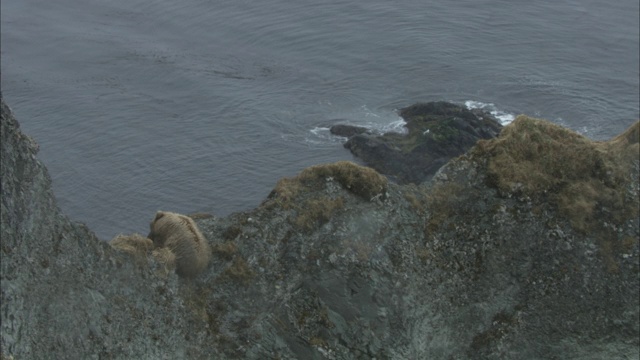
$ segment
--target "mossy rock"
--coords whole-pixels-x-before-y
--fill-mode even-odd
[[[550,202],[569,218],[573,227],[582,232],[590,231],[596,217],[605,217],[616,224],[620,224],[630,217],[638,216],[637,203],[632,203],[625,198],[626,188],[630,180],[630,162],[639,160],[639,134],[640,122],[637,122],[625,132],[609,141],[593,141],[581,135],[547,121],[521,115],[512,123],[503,129],[498,138],[486,141],[480,141],[470,154],[487,158],[487,184],[499,190],[504,194],[512,194]]]
[[[277,200],[286,207],[289,207],[303,189],[308,190],[322,190],[326,185],[327,180],[331,180],[335,181],[348,191],[368,201],[374,198],[383,196],[386,192],[388,183],[386,178],[371,168],[361,166],[349,161],[341,161],[339,162],[313,166],[305,169],[299,174],[292,178],[284,178],[279,181],[269,196],[269,199]]]

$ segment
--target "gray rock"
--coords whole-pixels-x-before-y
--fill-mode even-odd
[[[16,359],[86,359],[90,358],[145,359],[207,358],[218,353],[213,345],[208,345],[206,328],[179,294],[197,288],[198,284],[182,284],[174,274],[166,278],[156,276],[151,270],[137,268],[129,258],[114,251],[82,224],[70,221],[58,208],[51,190],[51,180],[45,168],[36,158],[37,146],[33,140],[21,133],[19,126],[3,99],[1,118],[1,145],[2,177],[0,274],[1,280],[0,306],[2,318],[1,347],[3,355],[12,355]]]
[[[431,178],[439,168],[451,159],[466,152],[480,139],[489,139],[498,135],[502,127],[492,115],[481,110],[468,110],[463,106],[445,102],[418,103],[400,110],[399,114],[406,122],[407,134],[390,133],[378,135],[365,132],[343,131],[341,136],[348,136],[349,140],[343,145],[367,164],[381,173],[388,175],[402,184],[411,183],[418,184]]]
[[[498,186],[501,174],[488,171],[492,159],[480,148],[446,164],[435,179],[420,186],[387,184],[367,187],[370,181],[380,181],[367,168],[349,167],[350,173],[320,166],[309,169],[294,178],[282,179],[259,208],[223,218],[201,217],[195,221],[212,245],[212,262],[207,271],[193,281],[155,273],[152,266],[140,266],[97,239],[85,226],[68,220],[56,206],[46,170],[35,157],[37,145],[21,132],[9,109],[2,103],[2,149],[1,342],[3,355],[16,358],[215,359],[421,359],[638,358],[639,223],[634,213],[598,220],[598,232],[579,231],[557,204],[525,191],[508,194]],[[622,191],[628,201],[638,203],[638,182],[628,180],[612,191]],[[605,221],[625,230],[613,239],[603,231]],[[635,157],[624,170],[637,180],[640,167]]]
[[[334,135],[345,137],[350,137],[359,134],[363,134],[368,132],[368,129],[364,127],[349,125],[342,124],[338,124],[330,127],[330,133]]]

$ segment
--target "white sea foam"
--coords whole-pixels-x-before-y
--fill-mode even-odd
[[[348,139],[341,136],[336,136],[332,134],[329,127],[323,126],[317,126],[310,130],[309,131],[310,135],[305,138],[305,142],[308,144],[313,145],[333,144],[340,143],[344,143]]]
[[[479,101],[469,100],[465,101],[465,105],[469,110],[476,109],[480,109],[488,112],[495,117],[500,121],[502,125],[506,125],[512,122],[516,118],[513,114],[500,110],[492,103],[484,103]]]
[[[382,132],[384,133],[391,132],[403,134],[407,134],[408,130],[405,125],[406,125],[406,121],[402,118],[398,116],[397,115],[397,119],[387,124],[382,127]]]
[[[338,119],[334,125],[341,124],[365,127],[375,134],[383,134],[391,132],[402,134],[407,134],[406,121],[397,114],[396,110],[371,110],[365,104],[357,109],[346,113],[336,114]],[[309,130],[309,134],[305,140],[307,143],[317,145],[330,143],[345,142],[346,138],[331,134],[330,126],[317,126]],[[512,122],[515,117],[514,115],[505,111],[498,109],[493,103],[486,103],[479,101],[469,100],[464,103],[468,110],[475,109],[481,109],[488,112],[496,118],[502,125],[506,125]]]
[[[407,134],[407,129],[405,128],[406,122],[399,116],[395,110],[371,110],[366,105],[362,105],[356,112],[347,118],[354,118],[353,122],[348,122],[345,124],[365,127],[373,133],[380,134],[391,132],[403,134]]]
[[[394,133],[407,134],[406,121],[398,115],[396,110],[371,110],[365,104],[351,111],[336,113],[334,118],[339,119],[330,125],[340,124],[364,127],[374,134]],[[334,135],[330,133],[330,126],[323,124],[310,129],[308,134],[304,140],[309,144],[316,145],[327,144],[344,143],[348,138]],[[501,122],[502,126],[510,123],[514,120],[515,116],[511,113],[499,109],[492,103],[484,103],[479,101],[469,100],[463,104],[469,109],[481,109],[488,112]]]
[[[406,122],[399,116],[395,110],[371,110],[365,105],[351,111],[336,113],[332,117],[336,119],[331,125],[335,125],[340,124],[364,127],[374,134],[382,134],[391,132],[401,134],[405,134],[409,131],[405,128]],[[344,143],[348,138],[334,135],[330,133],[330,126],[320,125],[309,130],[308,135],[305,140],[308,144],[331,143]]]

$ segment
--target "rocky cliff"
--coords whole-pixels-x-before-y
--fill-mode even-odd
[[[97,239],[84,225],[70,221],[56,206],[46,169],[36,158],[37,143],[20,132],[19,125],[3,101],[1,127],[1,328],[2,357],[17,359],[210,359],[239,358],[262,359],[637,359],[639,354],[639,242],[639,123],[609,142],[595,142],[547,122],[521,116],[492,140],[482,140],[464,155],[450,161],[426,184],[399,186],[373,171],[347,162],[310,167],[295,177],[281,179],[258,208],[224,218],[193,216],[212,247],[212,261],[206,272],[192,281],[163,272],[153,258],[138,262]]]

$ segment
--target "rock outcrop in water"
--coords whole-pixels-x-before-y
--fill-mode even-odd
[[[480,139],[488,139],[497,136],[503,126],[490,114],[481,110],[470,110],[463,106],[445,102],[418,103],[402,109],[398,112],[406,122],[407,134],[389,133],[378,135],[367,132],[365,128],[340,124],[332,126],[330,130],[332,134],[349,138],[344,146],[367,164],[381,173],[391,176],[401,184],[412,183],[418,184],[431,178],[441,166],[451,159],[465,153]]]
[[[146,264],[117,252],[81,224],[72,222],[57,209],[46,170],[36,157],[37,145],[23,133],[3,102],[1,126],[2,204],[1,281],[1,350],[4,357],[18,359],[176,359],[248,359],[566,359],[637,358],[639,346],[639,223],[638,219],[639,123],[609,142],[594,142],[550,123],[521,116],[497,138],[480,142],[470,152],[446,164],[432,180],[419,186],[393,184],[370,169],[345,162],[312,167],[291,178],[281,179],[259,208],[224,218],[198,218],[196,222],[212,246],[212,264],[193,281],[161,272],[151,257]]]

